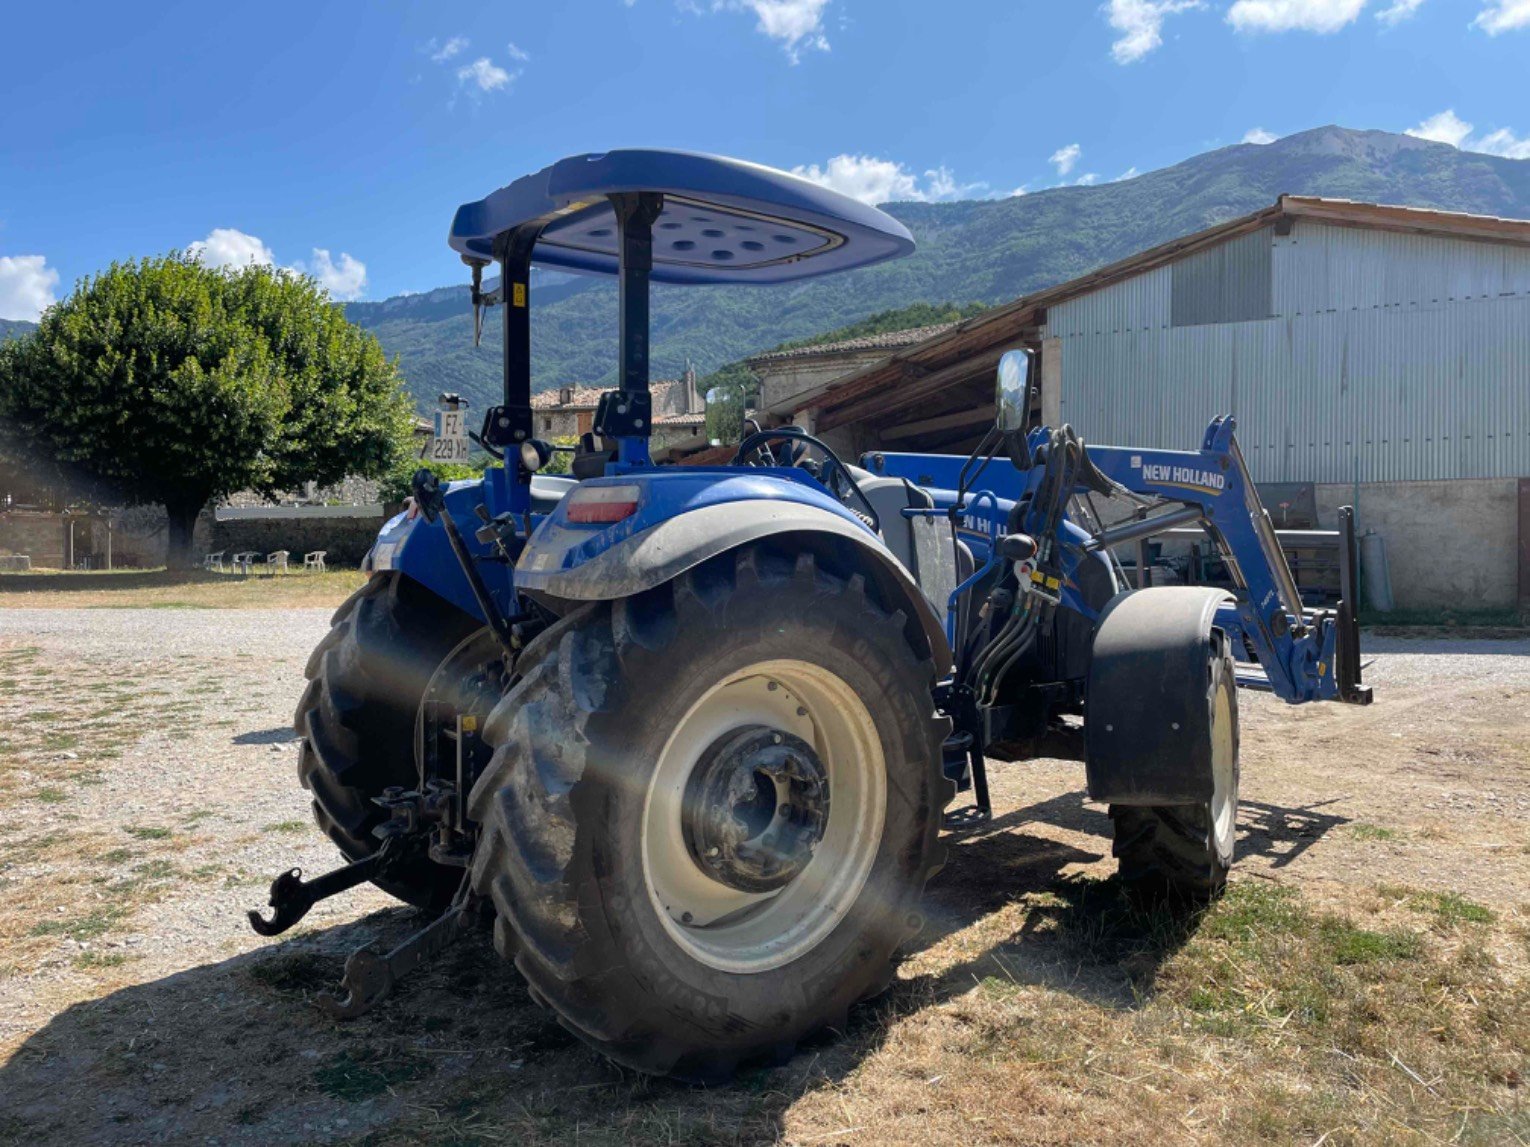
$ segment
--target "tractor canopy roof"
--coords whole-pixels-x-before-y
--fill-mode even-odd
[[[568,157],[456,210],[448,244],[470,261],[493,260],[495,237],[526,224],[543,224],[532,258],[538,264],[577,272],[615,275],[618,270],[618,227],[608,195],[652,191],[663,194],[663,211],[653,226],[653,281],[678,284],[786,282],[864,266],[909,253],[915,244],[907,229],[884,212],[800,177],[740,160],[679,151],[630,149]]]

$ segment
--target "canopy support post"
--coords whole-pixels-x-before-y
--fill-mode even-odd
[[[533,414],[531,404],[531,354],[529,281],[533,249],[543,225],[536,223],[524,225],[504,235],[498,252],[501,265],[501,307],[503,314],[503,405],[490,412],[489,417],[499,424],[485,427],[484,436],[505,450],[504,476],[511,479],[507,493],[508,507],[514,514],[529,512],[531,473],[522,465],[519,446],[533,436]]]
[[[649,464],[648,440],[651,434],[652,413],[649,392],[650,308],[650,279],[653,263],[653,225],[663,209],[663,196],[657,192],[620,193],[610,196],[618,225],[619,247],[619,390],[603,399],[596,417],[596,431],[617,440],[619,464],[641,466]]]

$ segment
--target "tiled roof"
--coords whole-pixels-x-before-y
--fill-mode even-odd
[[[835,342],[799,347],[752,356],[750,362],[763,362],[826,354],[872,350],[887,350],[914,344],[949,330],[958,324],[954,321],[898,331],[888,332]]]
[[[589,386],[571,388],[571,401],[565,405],[559,401],[563,388],[556,387],[533,395],[531,401],[532,409],[545,412],[594,410],[598,404],[600,396],[608,388]],[[661,406],[670,388],[683,385],[683,380],[652,380],[649,387],[651,397],[656,406]]]
[[[706,417],[705,412],[694,412],[681,414],[665,414],[655,415],[653,419],[654,425],[662,426],[683,425],[700,425],[705,423]]]
[[[531,403],[534,410],[550,410],[561,409],[565,410],[594,409],[605,388],[593,387],[555,388],[532,395]],[[571,401],[565,405],[559,401],[563,389],[571,389]]]

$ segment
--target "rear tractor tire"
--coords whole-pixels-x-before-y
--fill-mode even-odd
[[[940,749],[949,724],[933,710],[934,669],[906,615],[875,600],[860,576],[841,578],[821,569],[812,556],[753,547],[719,557],[639,597],[582,607],[539,636],[518,659],[519,676],[484,728],[494,756],[472,793],[470,809],[483,834],[472,867],[473,886],[496,907],[495,943],[564,1026],[606,1056],[637,1070],[701,1082],[726,1078],[743,1061],[784,1060],[806,1036],[843,1025],[849,1007],[887,987],[896,949],[918,930],[921,891],[943,861],[936,834],[952,787],[942,774]]]
[[[1239,791],[1239,740],[1237,695],[1233,661],[1219,630],[1212,633],[1208,671],[1207,703],[1209,707],[1213,792],[1209,801],[1191,805],[1147,806],[1109,805],[1114,831],[1113,855],[1118,858],[1121,879],[1141,890],[1192,902],[1207,902],[1223,892],[1234,858]]]
[[[385,812],[372,801],[391,785],[414,789],[418,777],[415,753],[417,712],[433,674],[452,649],[482,624],[411,579],[394,573],[375,575],[332,616],[331,629],[310,656],[305,672],[309,682],[295,713],[294,728],[301,738],[298,778],[311,795],[316,823],[352,862],[372,854],[380,844],[371,831],[385,820]],[[461,882],[462,869],[436,864],[421,854],[376,883],[387,892],[411,904],[432,910],[444,908]]]

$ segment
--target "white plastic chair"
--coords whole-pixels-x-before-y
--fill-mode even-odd
[[[218,551],[204,556],[203,563],[203,568],[207,570],[214,570],[217,572],[225,572],[225,563],[224,558],[226,551]]]
[[[325,561],[326,551],[313,551],[304,556],[304,570],[322,573],[326,570]]]
[[[253,565],[256,558],[260,556],[257,551],[243,551],[234,554],[231,559],[232,569],[249,576],[253,573]]]
[[[266,560],[268,572],[272,574],[288,572],[289,551],[283,550],[268,554]]]

